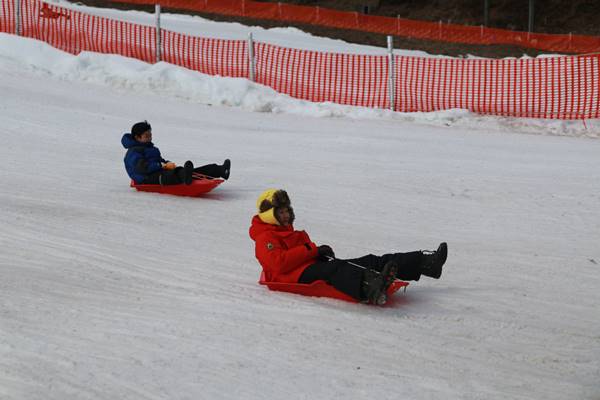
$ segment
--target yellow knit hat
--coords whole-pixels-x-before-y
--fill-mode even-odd
[[[293,210],[291,207],[291,203],[286,191],[279,189],[268,189],[261,194],[257,200],[256,204],[259,218],[264,222],[273,225],[280,225],[280,224],[276,217],[275,212],[276,209],[282,207],[287,207],[290,213],[290,225],[293,221],[294,217]]]

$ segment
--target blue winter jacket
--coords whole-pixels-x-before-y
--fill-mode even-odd
[[[168,162],[161,157],[160,150],[151,143],[153,142],[143,143],[136,141],[130,133],[125,133],[121,139],[122,144],[127,150],[124,160],[126,170],[130,178],[134,180],[138,184],[143,183],[147,175],[162,170],[162,163]]]

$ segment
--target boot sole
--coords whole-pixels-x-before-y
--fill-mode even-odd
[[[440,263],[442,267],[445,263],[447,259],[448,250],[446,242],[442,242],[439,246],[437,252],[439,252],[440,256]]]
[[[192,183],[193,179],[193,172],[194,168],[193,163],[192,163],[188,161],[184,164],[184,183],[185,185],[189,185]]]
[[[435,273],[431,274],[431,277],[435,279],[439,279],[441,276],[442,272],[442,268],[445,263],[447,259],[447,255],[448,251],[446,242],[442,242],[439,246],[437,250],[438,255],[439,253],[439,258],[438,262],[437,267],[435,270]]]
[[[230,176],[231,162],[229,159],[226,159],[223,164],[223,174],[222,178],[226,180],[228,180],[229,176]]]
[[[384,305],[387,301],[387,291],[391,284],[395,281],[398,268],[398,265],[393,261],[388,261],[384,266],[380,273],[382,281],[382,285],[372,298],[372,304],[380,305]]]

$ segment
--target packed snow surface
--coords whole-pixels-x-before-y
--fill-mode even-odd
[[[377,399],[598,399],[600,395],[600,205],[598,121],[564,122],[483,117],[460,111],[426,114],[402,114],[295,100],[241,79],[209,77],[162,63],[150,65],[122,57],[84,53],[76,57],[55,50],[42,43],[0,34],[0,180],[0,399]],[[441,280],[422,278],[384,308],[268,291],[257,283],[260,271],[247,231],[259,193],[270,187],[287,189],[295,209],[298,229],[306,229],[316,243],[330,244],[340,258],[434,248],[443,240],[449,243],[449,258]],[[122,164],[121,135],[142,118],[151,121],[155,142],[165,157],[180,164],[190,158],[198,164],[232,160],[232,178],[202,199],[134,192]],[[273,34],[307,37],[307,47],[319,39],[297,31],[273,30]],[[206,23],[218,33],[239,25]],[[137,18],[141,13],[118,13],[124,18]],[[192,17],[180,17],[188,25]]]

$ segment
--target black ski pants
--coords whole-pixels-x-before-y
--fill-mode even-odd
[[[184,183],[184,171],[183,167],[177,167],[172,170],[161,170],[148,175],[144,180],[142,184],[151,184],[172,185]],[[195,168],[194,168],[193,172],[212,177],[221,177],[223,172],[222,166],[215,164],[210,164]]]
[[[381,271],[386,263],[391,260],[395,260],[398,264],[398,271],[396,276],[398,279],[410,281],[418,281],[421,275],[422,252],[418,251],[404,253],[394,253],[378,256],[371,254],[359,258],[344,260],[340,259],[336,259],[329,261],[319,261],[309,266],[305,269],[300,277],[298,282],[307,284],[319,280],[324,280],[340,291],[358,300],[363,300],[361,290],[365,268]],[[359,267],[352,264],[356,264],[366,268]]]

